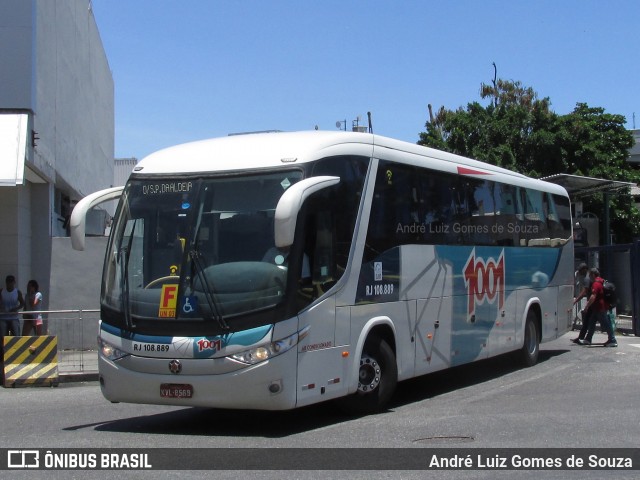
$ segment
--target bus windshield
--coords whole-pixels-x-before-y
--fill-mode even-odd
[[[234,317],[275,306],[282,302],[286,290],[288,261],[287,252],[276,249],[274,243],[274,214],[279,199],[288,188],[303,177],[299,169],[250,175],[185,179],[131,179],[123,194],[106,258],[102,297],[102,305],[115,313],[130,326],[138,320],[210,320],[226,330]]]

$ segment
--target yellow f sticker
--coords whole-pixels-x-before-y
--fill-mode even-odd
[[[176,314],[177,298],[178,284],[166,284],[162,286],[161,294],[161,298],[159,312],[158,316],[162,318],[174,318]]]

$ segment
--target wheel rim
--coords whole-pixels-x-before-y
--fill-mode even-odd
[[[360,361],[359,375],[358,392],[364,394],[372,392],[379,386],[381,377],[381,369],[379,363],[373,358],[367,355],[363,355]]]
[[[535,326],[531,321],[527,325],[527,333],[526,338],[527,350],[531,356],[532,355],[535,354],[537,347]]]

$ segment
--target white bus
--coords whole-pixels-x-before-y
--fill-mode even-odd
[[[71,219],[73,247],[83,249],[85,213],[97,203],[120,196],[104,262],[99,333],[99,373],[102,392],[109,401],[250,409],[289,409],[338,398],[350,409],[368,413],[384,408],[399,381],[513,351],[528,366],[537,362],[539,343],[557,338],[571,328],[570,308],[573,294],[573,246],[569,198],[563,188],[467,158],[371,134],[317,131],[239,135],[185,144],[154,153],[136,165],[125,187],[94,193],[77,204]]]

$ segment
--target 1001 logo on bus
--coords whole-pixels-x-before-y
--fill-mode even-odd
[[[492,305],[498,298],[498,308],[502,309],[504,305],[505,287],[505,272],[504,249],[501,253],[497,261],[491,256],[486,260],[481,257],[476,257],[474,247],[466,263],[463,271],[465,284],[467,286],[468,302],[467,312],[470,319],[475,313],[476,305],[481,305],[486,302]]]

